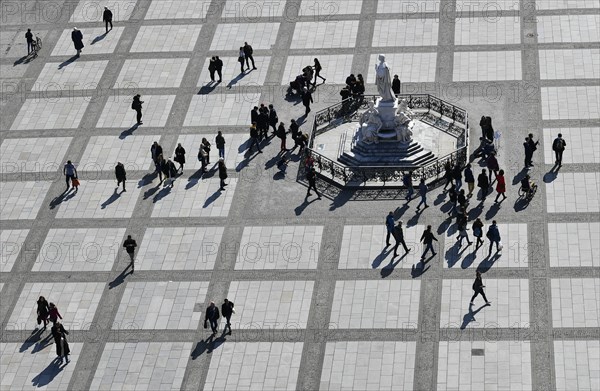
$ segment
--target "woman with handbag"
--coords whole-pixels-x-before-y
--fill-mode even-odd
[[[476,248],[479,248],[484,242],[482,239],[483,233],[483,229],[484,225],[480,218],[477,218],[473,223],[472,227],[473,233],[473,235],[477,238],[476,243]]]
[[[185,161],[186,163],[185,156],[186,152],[184,148],[182,147],[181,143],[177,143],[179,144],[175,150],[175,156],[174,158],[175,162],[179,163],[179,165],[178,172],[180,169],[182,173],[183,172]]]
[[[44,324],[44,329],[45,329],[48,323],[48,317],[50,309],[47,300],[42,296],[40,296],[37,302],[37,322],[38,326],[42,324],[42,320]]]

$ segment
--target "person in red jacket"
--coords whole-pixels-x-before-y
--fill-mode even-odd
[[[58,320],[58,318],[63,319],[57,308],[54,303],[49,303],[49,314],[48,318],[53,324],[54,326]]]
[[[495,199],[495,203],[498,203],[498,199],[501,195],[503,198],[501,202],[505,200],[507,198],[505,194],[506,190],[506,184],[503,170],[499,170],[499,172],[497,176],[496,177],[497,182],[496,187],[497,195]]]

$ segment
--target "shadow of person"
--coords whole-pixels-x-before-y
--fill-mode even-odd
[[[106,32],[102,34],[97,36],[92,40],[90,44],[93,45],[100,41],[101,41],[107,36],[107,32]]]
[[[389,276],[393,272],[395,268],[408,254],[409,253],[405,253],[394,262],[394,258],[392,258],[388,264],[381,269],[380,273],[382,278],[385,278]]]
[[[211,82],[207,84],[203,86],[202,86],[197,94],[200,95],[205,95],[209,94],[217,87],[219,83],[215,82]]]
[[[32,386],[39,388],[44,387],[51,383],[58,374],[63,370],[65,366],[61,366],[62,360],[56,356],[51,362],[42,372],[35,376],[32,380]]]
[[[446,196],[446,192],[444,191],[442,191],[436,198],[433,202],[433,205],[437,205],[436,206],[440,204],[445,200]]]
[[[32,58],[31,54],[27,54],[29,55],[24,56],[17,60],[13,63],[13,66],[16,66],[22,64],[27,64],[32,61],[33,56]]]
[[[343,206],[353,198],[354,192],[350,190],[341,191],[333,198],[329,208],[330,211],[333,211]],[[320,194],[324,197],[326,196],[325,191],[323,191],[323,187],[320,187],[319,190]],[[317,182],[320,184],[326,182]]]
[[[50,204],[49,202],[49,207],[50,209],[54,209],[58,206],[63,202],[67,200],[72,197],[67,198],[68,195],[70,190],[69,188],[62,193],[58,196],[51,200]]]
[[[41,351],[52,344],[53,340],[52,339],[52,335],[47,333],[46,337],[45,337],[36,344],[31,352],[32,354]]]
[[[485,273],[491,269],[491,268],[500,257],[500,253],[497,253],[491,256],[488,256],[481,261],[477,268],[477,270],[481,273]]]
[[[135,130],[139,127],[139,124],[136,123],[128,129],[123,131],[119,136],[119,139],[123,140],[127,137],[132,135]]]
[[[381,250],[381,251],[375,258],[372,262],[372,268],[375,269],[379,267],[385,258],[389,255],[393,248],[393,246],[386,246],[386,247]],[[390,261],[393,261],[393,257],[392,260]]]
[[[109,285],[109,289],[113,289],[117,287],[122,284],[125,280],[126,276],[133,273],[133,270],[129,270],[131,266],[131,264],[129,264],[113,281],[109,282],[108,287]]]
[[[305,209],[312,203],[318,200],[316,199],[318,198],[311,199],[309,202],[307,198],[304,198],[303,203],[298,206],[294,209],[296,216],[300,216]]]
[[[168,186],[166,184],[153,198],[153,203],[155,203],[159,201],[165,197],[169,194],[170,194],[172,190],[172,186]]]
[[[452,222],[453,218],[449,216],[447,216],[445,220],[439,225],[437,231],[438,235],[441,235],[446,232],[446,231],[450,226]]]
[[[69,65],[75,61],[79,58],[77,55],[75,55],[70,58],[66,60],[60,64],[58,65],[58,69],[61,69]]]
[[[477,310],[473,311],[472,308],[472,304],[470,304],[469,307],[468,313],[465,314],[463,318],[463,322],[460,327],[461,330],[463,330],[467,327],[470,322],[476,321],[475,316],[478,312],[479,312],[484,308],[488,306],[488,304],[485,304],[478,308]]]
[[[461,264],[461,268],[464,269],[466,269],[471,266],[474,262],[476,258],[477,247],[470,253],[466,255]]]
[[[556,165],[554,166],[553,166],[551,170],[544,175],[543,179],[544,183],[552,183],[557,177],[558,173],[558,169]],[[554,169],[557,168],[556,170]]]
[[[230,89],[247,75],[251,73],[249,72],[244,71],[236,76],[236,77],[229,82],[226,87],[229,89]]]
[[[518,185],[521,181],[527,174],[528,173],[528,169],[527,168],[523,168],[522,170],[513,177],[512,184],[514,185]]]
[[[428,264],[426,268],[426,262],[421,261],[414,265],[413,263],[411,270],[411,275],[413,279],[419,277],[425,273],[430,267]]]
[[[424,209],[418,209],[415,211],[415,215],[408,220],[406,224],[406,226],[407,228],[415,226],[418,224],[420,217],[423,212]]]
[[[44,330],[43,328],[41,328],[33,330],[32,334],[23,342],[19,350],[20,354],[26,351],[32,346],[36,344],[37,342],[41,340],[41,336]]]
[[[474,220],[478,217],[483,213],[483,209],[484,205],[483,201],[480,201],[475,207],[468,211],[468,216],[469,220]]]
[[[452,268],[458,261],[460,258],[460,246],[458,241],[456,242],[455,242],[453,246],[448,249],[445,254],[445,258],[447,262],[448,268]]]
[[[209,198],[207,198],[203,206],[203,208],[207,208],[211,204],[214,202],[221,196],[222,190],[218,189],[220,190],[215,191]]]
[[[515,201],[514,208],[515,212],[519,212],[526,209],[529,205],[529,201],[526,198],[522,197]]]
[[[188,182],[185,187],[186,191],[194,187],[197,183],[201,181],[205,173],[204,173],[202,169],[198,169],[195,173],[188,177]]]
[[[119,199],[122,193],[118,193],[117,188],[116,188],[111,196],[105,201],[101,204],[101,209],[105,209],[108,206],[113,203],[118,199]]]
[[[151,173],[148,173],[143,176],[138,182],[137,186],[139,187],[137,188],[141,188],[152,183],[154,181],[153,180],[159,175],[155,172]]]
[[[489,209],[486,213],[485,215],[485,219],[488,220],[492,219],[497,214],[501,207],[501,204],[499,203],[495,203],[491,205]]]

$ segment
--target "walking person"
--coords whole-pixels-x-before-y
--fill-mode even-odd
[[[110,23],[110,30],[114,29],[113,28],[113,26],[112,19],[113,21],[113,16],[112,12],[107,8],[109,7],[104,7],[103,16],[103,20],[105,23],[106,33],[110,32],[108,27]]]
[[[461,164],[457,162],[452,171],[452,177],[454,181],[456,191],[458,192],[461,189],[462,185],[462,169],[460,165]]]
[[[179,170],[183,172],[186,161],[185,157],[186,151],[183,146],[179,142],[178,145],[176,149],[175,150],[175,154],[174,161],[180,164],[179,165],[178,172]]]
[[[253,123],[251,127],[250,128],[250,137],[251,143],[250,141],[249,151],[251,152],[253,146],[256,145],[257,151],[257,153],[262,153],[262,151],[259,144],[259,131],[256,123]]]
[[[227,169],[223,158],[220,158],[218,162],[218,169],[220,181],[220,190],[223,191],[225,190],[225,186],[227,186],[226,182],[225,184],[225,178],[226,180],[228,176],[227,173]]]
[[[468,243],[467,246],[470,246],[472,243],[469,237],[468,232],[468,217],[466,211],[463,211],[458,217],[457,221],[458,231],[459,233],[457,239],[460,247],[461,245],[462,247],[462,241],[465,237]]]
[[[307,179],[309,184],[307,191],[306,197],[304,198],[308,198],[311,194],[310,192],[311,188],[314,189],[315,193],[316,194],[318,199],[322,199],[319,193],[318,192],[316,185],[316,172],[315,168],[312,166],[308,168],[306,176]]]
[[[533,154],[537,149],[538,144],[539,146],[539,139],[538,141],[534,141],[534,135],[531,133],[529,133],[527,137],[532,156],[533,158]],[[532,159],[531,157],[529,164],[530,162],[530,166],[533,166]]]
[[[566,141],[562,138],[562,134],[560,133],[559,133],[556,139],[553,141],[552,148],[555,153],[555,166],[562,167],[562,161],[563,153],[566,148]]]
[[[202,173],[206,173],[207,171],[207,154],[205,150],[202,146],[202,144],[199,148],[198,157],[198,159],[201,163],[201,171]]]
[[[216,59],[213,55],[209,61],[208,69],[211,81],[213,82],[215,81],[216,63]]]
[[[390,242],[390,238],[393,234],[394,232],[395,224],[394,215],[392,211],[390,211],[386,218],[385,222],[387,235],[386,236],[386,247],[391,245]]]
[[[69,159],[65,165],[64,164],[63,171],[64,176],[65,174],[66,184],[66,190],[69,190],[70,186],[70,184],[77,190],[76,182],[78,178],[78,174],[76,169],[75,167]]]
[[[306,116],[310,113],[311,109],[310,108],[310,104],[314,102],[312,96],[312,94],[308,88],[304,88],[302,98],[303,105],[305,106],[305,116]]]
[[[273,129],[273,131],[274,135],[277,131],[276,127],[279,121],[277,113],[272,104],[269,104],[269,124]]]
[[[532,150],[530,141],[529,137],[526,137],[524,143],[523,142],[524,150],[524,156],[525,154],[524,163],[524,168],[528,168],[533,165],[532,160],[533,154],[533,150]]]
[[[211,145],[209,141],[205,138],[202,138],[201,145],[201,147],[205,150],[206,154],[207,165],[211,164],[210,163],[210,155]]]
[[[207,328],[209,322],[212,332],[213,337],[217,333],[218,329],[218,321],[220,317],[219,309],[212,300],[205,313],[204,328]]]
[[[215,56],[215,69],[219,78],[218,82],[221,83],[222,81],[222,77],[223,61],[218,57],[220,56]]]
[[[450,190],[448,191],[449,201],[451,202],[452,206],[452,207],[448,214],[451,216],[456,213],[458,198],[458,194],[456,191],[454,186],[451,186]]]
[[[469,193],[468,193],[467,197],[471,199],[472,195],[475,185],[475,180],[473,172],[471,168],[471,164],[470,163],[465,167],[464,174],[464,179],[468,186]]]
[[[482,173],[478,176],[477,181],[477,185],[481,190],[481,201],[485,201],[490,185],[487,174],[485,169],[482,169]]]
[[[491,256],[493,245],[496,244],[496,252],[498,253],[501,251],[502,247],[500,243],[501,239],[499,231],[496,220],[493,220],[492,224],[490,226],[487,231],[486,236],[490,242],[489,246],[488,257]]]
[[[402,181],[407,190],[407,196],[404,198],[409,202],[411,201],[414,193],[414,189],[412,181],[412,177],[410,173],[405,173],[403,176]]]
[[[44,296],[40,296],[37,302],[37,312],[36,310],[37,316],[37,325],[39,326],[43,321],[44,325],[43,328],[45,329],[47,327],[50,308],[48,303]]]
[[[126,178],[126,171],[124,165],[120,162],[119,161],[115,167],[115,175],[117,183],[117,190],[121,183],[123,184],[123,192],[127,191],[126,190],[125,186]]]
[[[259,110],[258,118],[258,122],[257,122],[259,133],[259,137],[262,139],[268,139],[269,119],[269,113],[268,109],[263,105],[265,104],[261,104],[261,106]]]
[[[27,45],[28,55],[30,54],[33,49],[33,41],[34,43],[33,35],[30,28],[29,28],[25,34],[25,36]]]
[[[81,52],[84,47],[83,40],[83,35],[81,31],[76,27],[74,27],[71,36],[74,46],[77,52],[76,57],[80,57]]]
[[[170,180],[169,181],[165,181],[166,185],[170,185],[172,187],[174,186],[174,182],[177,176],[177,170],[171,158],[168,158],[165,163],[163,167],[164,167],[164,171],[165,177]]]
[[[497,177],[498,172],[499,168],[499,164],[497,160],[495,152],[492,152],[488,158],[486,162],[487,167],[489,171],[489,182],[490,186],[493,183],[492,178],[492,172],[494,175],[494,177]]]
[[[134,272],[134,255],[137,245],[136,240],[132,239],[131,235],[128,235],[126,240],[124,241],[123,246],[128,254],[130,258],[130,264],[132,271],[132,275]]]
[[[140,100],[141,96],[137,93],[133,98],[132,104],[131,107],[135,112],[136,110],[136,117],[137,125],[139,125],[143,124],[142,119],[142,104],[145,102]]]
[[[453,177],[452,166],[450,161],[447,161],[444,165],[444,174],[443,178],[445,179],[445,184],[443,188],[444,191],[446,191],[448,186],[452,186]]]
[[[286,144],[287,132],[285,128],[285,126],[283,122],[281,122],[277,130],[277,137],[281,139],[280,153],[283,153],[287,151]]]
[[[461,213],[467,209],[468,205],[468,199],[465,193],[465,189],[461,189],[458,194],[457,198],[457,202],[459,206],[459,209]]]
[[[505,200],[507,198],[505,194],[506,190],[506,184],[504,174],[504,170],[500,170],[496,178],[497,182],[496,187],[497,195],[494,202],[498,204],[498,199],[501,195],[503,198],[501,202]]]
[[[394,75],[392,82],[392,91],[393,91],[395,95],[399,95],[401,90],[401,82],[398,75]]]
[[[55,325],[59,318],[62,320],[63,319],[57,308],[55,304],[51,302],[50,304],[49,302],[49,310],[48,319]]]
[[[316,87],[316,83],[317,79],[318,78],[322,79],[323,83],[325,83],[326,79],[320,75],[321,70],[322,72],[322,67],[318,59],[316,58],[314,58],[314,67],[313,65],[314,73],[314,79],[313,86]]]
[[[397,224],[394,228],[393,234],[395,241],[394,252],[393,256],[396,257],[397,255],[397,250],[400,244],[403,246],[405,253],[409,253],[412,249],[408,248],[405,242],[403,231],[403,221],[399,220]]]
[[[238,57],[238,61],[240,64],[240,73],[243,74],[244,72],[244,68],[245,56],[244,52],[243,47],[240,47],[239,50]]]
[[[229,330],[229,335],[233,334],[232,333],[231,324],[231,317],[235,312],[234,305],[235,304],[227,299],[224,299],[224,301],[221,307],[221,313],[224,318],[225,316],[226,322],[226,326],[225,324],[224,333],[228,328]]]
[[[420,243],[421,241],[426,246],[424,251],[421,257],[421,261],[425,259],[426,255],[430,250],[433,256],[435,256],[436,254],[433,247],[433,241],[438,241],[431,231],[432,229],[431,225],[428,225],[426,229],[423,233],[420,239]]]
[[[255,65],[254,59],[253,56],[253,50],[252,46],[245,42],[243,49],[245,57],[246,64],[248,69],[250,69],[249,63],[249,59],[252,63],[252,69],[255,70],[257,69]]]
[[[215,144],[218,150],[219,156],[219,158],[225,159],[225,146],[226,142],[224,137],[223,136],[221,131],[218,131],[217,135],[215,138]]]
[[[165,176],[164,180],[165,179],[169,176],[164,174],[166,171],[166,162],[162,154],[159,154],[157,158],[155,165],[156,172],[158,173],[160,183],[164,182],[163,181],[163,176]]]
[[[473,222],[472,226],[473,234],[476,238],[476,248],[479,248],[484,242],[482,238],[483,234],[483,229],[484,225],[480,218],[478,218]]]
[[[57,355],[62,361],[66,361],[66,363],[69,363],[68,355],[70,354],[70,349],[66,337],[69,333],[65,330],[63,325],[59,322],[57,322],[52,326],[51,331],[56,347],[56,351]]]
[[[292,149],[292,151],[296,149],[296,148],[300,146],[300,142],[299,137],[301,134],[300,130],[299,132],[299,127],[295,120],[296,119],[292,119],[290,125],[289,130],[291,134],[292,139],[294,142],[294,146]]]
[[[485,286],[483,285],[481,272],[477,271],[475,280],[472,286],[474,293],[470,301],[470,305],[474,305],[474,299],[479,295],[481,295],[485,301],[487,305],[491,305],[491,302],[487,300],[486,296],[483,289]]]
[[[416,209],[419,210],[421,205],[424,205],[424,209],[429,207],[427,204],[427,196],[428,188],[426,184],[424,179],[423,178],[420,180],[419,189],[419,195],[421,196],[421,200]]]

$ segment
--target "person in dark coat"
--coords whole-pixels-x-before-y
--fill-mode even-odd
[[[423,178],[420,180],[419,189],[419,194],[421,198],[421,202],[417,205],[416,209],[419,210],[421,205],[424,205],[424,208],[428,208],[427,199],[428,186],[426,184],[424,179]]]
[[[103,20],[105,23],[106,33],[108,33],[109,29],[108,27],[110,23],[110,30],[114,29],[113,28],[112,19],[113,21],[113,16],[112,12],[107,8],[109,7],[104,7],[103,16]]]
[[[59,318],[62,320],[63,319],[56,306],[54,303],[49,303],[49,310],[48,319],[55,325]]]
[[[285,126],[283,122],[281,122],[278,127],[276,132],[277,136],[281,140],[280,153],[286,152],[287,150],[286,144],[287,132],[285,128]]]
[[[253,146],[256,146],[257,150],[258,153],[262,153],[262,151],[260,147],[259,140],[260,133],[259,131],[256,123],[253,123],[250,128],[250,145],[248,149],[251,153]]]
[[[499,168],[499,164],[497,159],[495,153],[491,153],[487,159],[486,164],[489,171],[489,180],[490,184],[493,183],[492,178],[492,174],[494,174],[494,180],[495,182],[495,177],[497,177]]]
[[[412,181],[412,176],[410,172],[408,172],[403,175],[402,181],[403,185],[407,190],[407,194],[405,198],[407,202],[411,202],[414,193],[414,189]]]
[[[269,104],[269,124],[273,129],[274,135],[277,131],[276,127],[279,121],[277,113],[272,104]]]
[[[224,137],[223,136],[221,131],[217,131],[219,132],[215,138],[215,144],[219,152],[219,158],[225,158],[225,146],[226,142]]]
[[[179,167],[178,170],[181,170],[183,173],[184,165],[186,162],[185,156],[186,152],[181,143],[177,143],[179,144],[175,150],[175,156],[174,158],[175,162],[179,163]]]
[[[115,167],[115,175],[117,182],[117,189],[122,182],[123,185],[123,191],[126,191],[125,183],[126,181],[126,171],[124,165],[120,162],[119,161]]]
[[[350,87],[354,86],[353,85],[356,81],[355,75],[354,74],[350,74],[345,80],[346,86]]]
[[[208,68],[211,80],[213,82],[215,81],[216,63],[216,59],[213,55],[209,61],[209,63]]]
[[[465,168],[464,173],[464,179],[468,186],[469,193],[468,193],[467,197],[471,199],[472,195],[475,185],[475,180],[473,172],[471,166],[470,162]]]
[[[394,75],[392,82],[392,88],[393,92],[397,95],[399,95],[401,90],[401,83],[398,75]]]
[[[74,46],[77,51],[77,55],[75,56],[79,57],[82,49],[84,48],[83,40],[83,36],[82,32],[75,27],[74,26],[71,36]]]
[[[25,35],[26,40],[27,44],[28,55],[30,54],[33,49],[33,41],[34,43],[33,35],[31,31],[31,29],[28,29]]]
[[[251,123],[256,123],[258,124],[259,113],[259,109],[258,106],[254,106],[252,110],[251,111]]]
[[[462,168],[460,164],[461,163],[456,163],[452,170],[452,176],[456,190],[457,191],[461,190],[462,184]]]
[[[48,323],[49,309],[50,311],[49,305],[45,297],[41,296],[40,296],[37,302],[37,322],[38,326],[42,324],[42,320],[44,324],[43,328],[45,329]]]
[[[476,238],[476,248],[479,248],[484,242],[482,238],[483,234],[483,229],[484,225],[480,218],[478,218],[473,222],[472,226],[473,234]]]
[[[258,122],[257,122],[259,133],[259,137],[262,139],[267,139],[268,137],[269,121],[269,114],[268,109],[261,107],[260,111],[259,109]]]
[[[174,186],[174,182],[177,175],[177,169],[175,165],[171,159],[169,157],[166,162],[165,167],[165,171],[166,177],[170,179],[169,183],[172,188]]]
[[[219,309],[218,308],[215,304],[214,302],[211,302],[205,313],[205,318],[204,322],[205,328],[207,327],[207,323],[210,323],[211,330],[212,330],[214,336],[217,333],[218,329],[218,321],[220,317]]]
[[[215,69],[219,78],[218,83],[222,82],[222,77],[223,61],[217,56],[215,56]]]
[[[142,105],[144,102],[140,100],[141,96],[137,93],[133,98],[132,104],[131,108],[135,111],[136,111],[136,115],[137,125],[139,125],[143,124],[142,119]]]
[[[309,184],[307,191],[307,193],[305,198],[308,198],[311,194],[310,192],[311,188],[314,190],[319,200],[321,197],[319,193],[318,192],[316,185],[316,172],[315,168],[311,166],[311,167],[308,168],[306,176],[307,179]]]
[[[491,117],[487,116],[482,116],[480,122],[480,126],[482,130],[482,136],[490,142],[490,143],[493,142],[494,136],[494,131],[492,125],[492,121]]]
[[[529,137],[525,137],[525,142],[523,143],[524,149],[524,153],[525,157],[524,160],[524,164],[525,168],[529,168],[532,164],[533,150],[532,150],[530,141]]]
[[[209,141],[205,138],[202,138],[201,145],[201,146],[204,150],[206,153],[206,163],[209,164],[210,164],[210,155],[211,145]]]
[[[390,244],[390,238],[393,234],[395,226],[395,223],[394,214],[391,210],[386,217],[385,221],[386,229],[386,247],[391,245]]]
[[[230,336],[232,332],[231,327],[231,322],[230,324],[231,317],[235,310],[234,309],[234,303],[230,301],[227,300],[229,299],[224,299],[224,302],[221,307],[221,312],[222,316],[226,318],[226,324],[224,330],[225,331],[226,331],[228,327]]]
[[[452,166],[450,161],[447,161],[444,165],[444,175],[443,177],[445,181],[445,186],[444,184],[443,190],[446,191],[448,186],[452,186],[453,177]]]
[[[66,337],[69,333],[65,330],[63,326],[60,322],[56,322],[51,328],[51,332],[56,346],[56,350],[57,356],[61,358],[61,361],[66,361],[68,364],[69,360],[68,356],[70,353],[70,349]]]
[[[299,140],[298,139],[301,133],[299,129],[299,125],[297,123],[295,119],[292,119],[290,125],[289,130],[291,134],[292,140],[294,140],[294,146],[292,149],[292,151],[296,149],[300,144]]]
[[[325,83],[326,80],[327,79],[320,75],[321,70],[322,72],[322,67],[318,59],[316,58],[314,58],[314,67],[313,65],[314,73],[314,79],[313,86],[316,87],[316,82],[318,77],[319,78]]]
[[[397,255],[397,250],[400,244],[403,246],[405,253],[407,253],[411,251],[411,249],[407,247],[406,243],[405,242],[403,230],[402,225],[403,227],[403,221],[399,220],[397,224],[394,228],[393,234],[395,241],[394,252],[393,256],[396,257]]]
[[[491,305],[491,302],[487,300],[486,296],[483,290],[484,286],[482,282],[482,278],[481,274],[478,270],[476,273],[476,278],[473,284],[472,288],[474,292],[474,293],[470,301],[470,305],[474,305],[474,299],[479,295],[481,295],[485,301],[487,305]]]
[[[305,116],[306,116],[310,113],[311,109],[310,108],[310,104],[314,102],[312,96],[312,95],[309,89],[305,88],[303,92],[302,101],[306,109],[305,112]]]
[[[126,240],[124,241],[123,246],[128,254],[130,258],[130,265],[132,269],[132,273],[134,273],[134,259],[135,249],[137,246],[136,240],[132,239],[131,235],[128,235]]]
[[[225,190],[225,186],[228,186],[225,182],[225,178],[226,180],[228,176],[227,173],[227,169],[225,164],[224,159],[220,158],[218,164],[218,169],[220,181],[220,190]]]
[[[493,245],[496,244],[496,248],[497,252],[501,251],[500,243],[501,239],[499,231],[496,220],[493,220],[492,225],[490,225],[486,234],[486,236],[490,242],[488,254],[488,257],[491,256]]]
[[[423,233],[420,239],[420,243],[421,241],[426,247],[421,257],[421,260],[424,260],[428,252],[431,251],[433,256],[437,255],[436,254],[433,247],[433,241],[438,241],[436,237],[433,234],[431,225],[428,225],[426,229]]]
[[[245,57],[246,65],[248,69],[250,68],[249,63],[249,59],[252,63],[252,69],[255,70],[257,69],[253,58],[253,50],[252,46],[245,42],[243,49]]]
[[[163,181],[163,175],[165,176],[164,180],[165,179],[169,176],[164,174],[166,170],[166,162],[162,154],[160,154],[160,156],[159,154],[155,163],[156,172],[158,173],[160,182],[162,183]]]
[[[562,167],[562,161],[563,153],[566,148],[566,142],[563,138],[561,133],[559,133],[556,139],[553,141],[552,148],[555,153],[555,166]]]
[[[487,174],[485,169],[482,169],[482,173],[478,175],[477,181],[477,185],[481,190],[481,199],[482,201],[486,199],[490,185]]]

